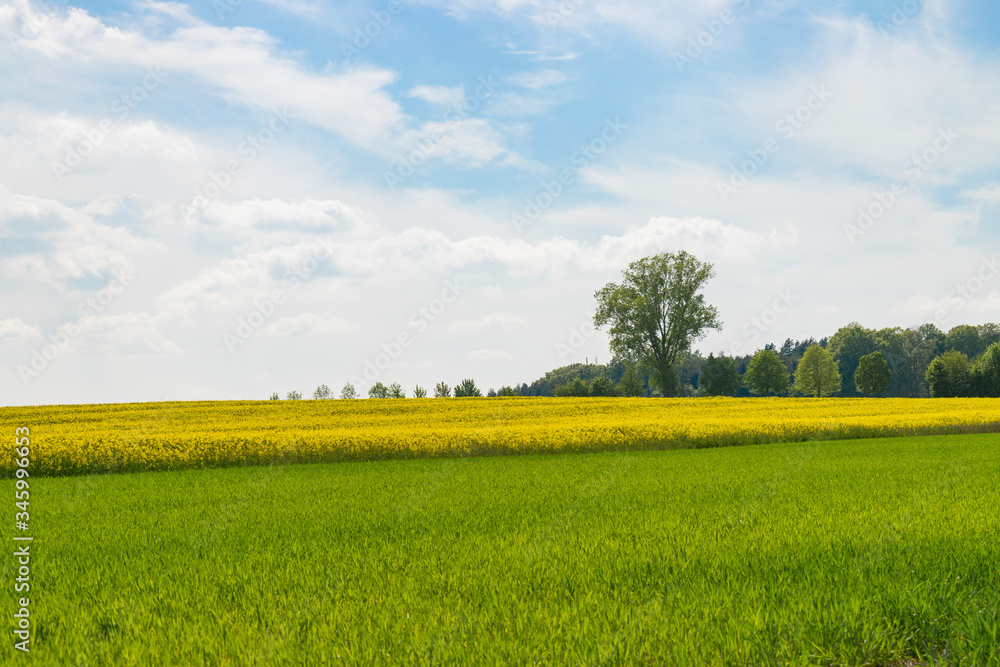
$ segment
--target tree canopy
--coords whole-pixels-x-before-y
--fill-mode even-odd
[[[855,376],[855,384],[858,390],[865,394],[874,395],[883,394],[889,387],[891,380],[891,371],[881,352],[877,351],[861,357]]]
[[[789,375],[784,364],[776,352],[772,349],[763,349],[754,354],[743,380],[751,391],[759,395],[781,394],[787,392],[789,387]]]
[[[931,396],[936,398],[969,396],[970,390],[970,363],[968,358],[964,353],[957,350],[950,350],[932,361],[926,372],[926,378],[929,384]]]
[[[972,387],[974,395],[986,397],[1000,397],[1000,343],[994,343],[988,347],[984,353],[975,361],[972,370]]]
[[[796,369],[794,390],[807,395],[813,395],[818,398],[830,395],[841,390],[841,378],[836,362],[827,350],[817,344],[809,347],[805,352]]]
[[[854,377],[862,356],[869,354],[877,350],[876,332],[865,328],[855,322],[841,328],[831,337],[828,347],[829,351],[842,373],[842,384],[841,389],[844,396],[852,396],[857,392]]]
[[[716,357],[711,353],[699,373],[699,389],[702,394],[708,396],[735,396],[740,388],[741,382],[735,360],[724,356]]]
[[[463,379],[454,389],[454,395],[456,398],[465,397],[478,397],[482,396],[481,392],[472,379]]]
[[[707,281],[715,275],[711,263],[704,263],[685,251],[661,253],[632,262],[624,272],[622,284],[610,283],[594,294],[598,301],[593,323],[599,328],[609,326],[610,347],[615,356],[627,361],[640,362],[650,370],[651,378],[665,397],[675,395],[677,387],[675,365],[680,354],[690,350],[692,342],[703,337],[706,329],[721,329],[717,308],[706,303],[701,291]]]

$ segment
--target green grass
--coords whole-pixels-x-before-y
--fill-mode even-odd
[[[35,631],[32,662],[40,664],[453,664],[904,665],[909,660],[946,665],[1000,665],[1000,436],[972,435],[750,446],[709,450],[372,462],[32,479],[32,615]],[[14,581],[13,558],[4,558],[4,582]],[[13,482],[5,480],[2,492],[13,497]],[[13,591],[5,606],[13,614]]]

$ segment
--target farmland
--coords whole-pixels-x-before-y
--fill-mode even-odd
[[[1000,656],[1000,441],[994,434],[778,443],[707,449],[406,460],[33,478],[32,499],[37,568],[33,573],[37,642],[31,658],[39,664],[555,664],[814,665],[999,665]],[[5,480],[3,493],[12,496],[13,481]],[[15,565],[4,559],[8,582]]]
[[[437,457],[610,451],[615,452],[708,447],[759,443],[932,434],[1000,432],[1000,411],[996,399],[728,399],[661,399],[577,398],[553,399],[491,398],[479,399],[182,402],[0,408],[0,429],[11,434],[18,426],[32,429],[32,476],[73,475],[107,471],[126,472],[259,465],[286,462],[308,463]],[[3,449],[0,466],[8,475],[14,467],[14,450]]]

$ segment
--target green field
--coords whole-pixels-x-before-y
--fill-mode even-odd
[[[29,661],[39,664],[426,664],[911,665],[1000,665],[1000,435],[971,435],[762,445],[702,450],[370,462],[32,479],[32,616],[35,642]],[[5,558],[5,582],[14,580],[15,560]],[[3,480],[4,493],[13,498],[13,481]]]

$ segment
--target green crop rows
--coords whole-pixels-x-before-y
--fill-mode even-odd
[[[373,462],[32,479],[32,617],[36,634],[30,662],[50,665],[221,664],[806,665],[1000,665],[1000,436],[972,435],[768,445],[684,451]],[[15,561],[5,558],[4,577],[13,582]],[[13,497],[13,481],[4,480],[5,493]]]

